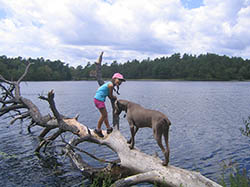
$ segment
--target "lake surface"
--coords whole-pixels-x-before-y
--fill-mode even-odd
[[[147,108],[158,110],[167,115],[172,123],[170,130],[170,164],[179,167],[200,172],[207,177],[215,181],[218,181],[223,168],[223,163],[235,163],[239,169],[246,168],[249,177],[250,169],[250,138],[243,136],[238,128],[244,127],[243,119],[247,119],[250,114],[250,82],[214,82],[156,81],[127,81],[121,85],[119,98],[129,100],[138,103]],[[34,151],[39,142],[37,138],[42,128],[37,127],[33,128],[31,135],[27,131],[27,122],[21,123],[17,122],[13,125],[9,125],[10,119],[4,119],[3,116],[0,120],[0,184],[6,186],[80,186],[83,182],[83,178],[79,172],[73,168],[68,158],[61,157],[61,148],[51,146],[44,157],[40,158],[35,155]],[[93,103],[93,97],[98,86],[95,81],[80,81],[78,82],[28,82],[22,83],[21,88],[22,95],[30,99],[38,106],[43,114],[51,113],[46,102],[38,99],[39,94],[46,95],[48,91],[54,88],[56,105],[61,114],[72,117],[79,113],[79,121],[91,128],[95,128],[99,114]],[[163,156],[153,137],[151,129],[146,128],[139,130],[136,136],[136,142],[135,146],[142,151],[152,155],[156,152],[163,160]],[[116,159],[116,154],[106,148],[94,144],[86,143],[82,143],[79,147],[100,157],[107,159]],[[130,133],[127,121],[121,117],[120,122],[120,130],[127,139]],[[94,166],[101,166],[98,162],[83,155],[84,159]],[[111,110],[110,101],[105,101],[108,108],[110,123],[111,121]],[[74,136],[66,133],[65,138],[69,139]],[[56,143],[61,144],[59,138]]]

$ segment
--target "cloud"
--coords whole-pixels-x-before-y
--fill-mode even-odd
[[[125,62],[129,60],[137,59],[141,60],[148,57],[153,58],[165,55],[170,55],[177,52],[183,53],[198,54],[210,52],[232,56],[241,56],[244,58],[249,58],[250,35],[249,29],[250,7],[250,0],[230,0],[226,1],[214,0],[209,0],[199,1],[200,7],[195,4],[187,6],[183,1],[175,0],[139,0],[137,1],[131,0],[56,0],[52,1],[48,0],[21,0],[17,1],[11,0],[0,0],[1,5],[0,22],[0,54],[10,56],[15,56],[30,57],[34,58],[41,57],[47,58],[52,60],[59,59],[74,66],[81,65],[95,61],[101,51],[105,51],[104,56],[104,60],[111,61]],[[187,0],[185,3],[193,2]],[[196,7],[191,9],[185,7]]]

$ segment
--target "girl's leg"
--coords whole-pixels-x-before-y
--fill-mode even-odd
[[[98,121],[97,127],[99,131],[100,130],[103,122],[104,122],[107,128],[111,128],[110,127],[108,119],[108,116],[106,108],[103,108],[99,109],[99,110],[101,114],[101,116],[99,120]]]
[[[107,133],[110,134],[113,130],[112,126],[111,128],[108,120],[108,115],[106,109],[107,108],[103,108],[106,110],[101,114],[106,117],[104,117],[104,122],[106,126],[107,130]]]
[[[104,108],[105,110],[103,114],[105,116],[104,121],[105,124],[107,129],[107,133],[109,134],[114,130],[112,129],[114,128],[110,127],[108,119],[108,115],[106,109],[107,108]]]

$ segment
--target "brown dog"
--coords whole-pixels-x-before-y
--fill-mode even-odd
[[[154,137],[162,151],[165,157],[165,162],[164,160],[163,165],[167,166],[169,161],[169,151],[170,153],[168,141],[169,129],[171,123],[167,117],[162,113],[158,111],[146,109],[141,106],[138,104],[124,100],[116,100],[115,105],[115,114],[119,115],[124,110],[127,114],[127,119],[130,126],[131,136],[130,140],[128,142],[130,145],[130,149],[133,149],[135,142],[134,138],[139,128],[148,127],[152,128]],[[164,137],[166,145],[166,150],[164,147],[162,143],[162,134]]]

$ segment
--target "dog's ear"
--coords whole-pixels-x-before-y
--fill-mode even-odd
[[[121,110],[127,112],[127,108],[126,103],[122,100],[121,100],[117,102],[117,107]]]
[[[125,106],[123,102],[118,101],[117,105],[118,103],[118,108],[121,110],[125,110]]]
[[[118,100],[116,100],[114,104],[115,105],[114,109],[115,107],[115,114],[120,115],[121,111],[122,112],[120,104]]]

